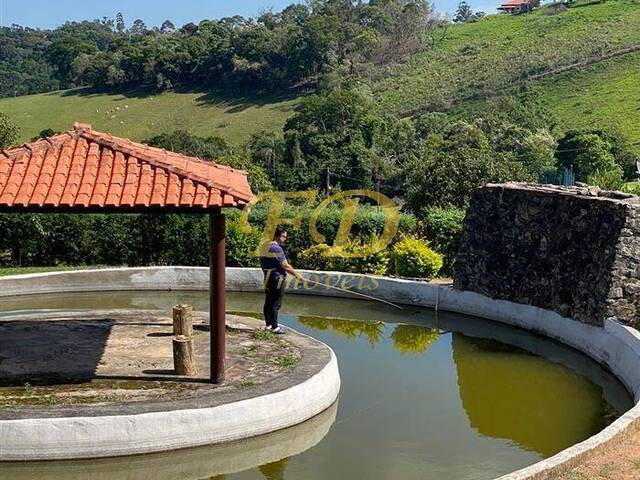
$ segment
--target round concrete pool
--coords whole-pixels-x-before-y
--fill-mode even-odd
[[[371,480],[392,478],[454,480],[494,478],[549,457],[597,433],[632,406],[632,399],[615,377],[591,359],[563,345],[516,328],[468,316],[415,308],[400,310],[365,301],[290,295],[285,302],[281,322],[331,345],[339,360],[342,386],[335,422],[323,422],[322,436],[309,443],[306,451],[284,450],[262,460],[238,462],[237,468],[221,468],[211,457],[229,455],[229,451],[207,452],[208,466],[170,478],[194,478],[210,477],[232,479],[308,479],[367,478]],[[208,309],[206,292],[122,292],[93,294],[64,294],[3,298],[2,312],[69,309],[169,309],[174,303],[188,303],[200,310]],[[100,478],[122,478],[122,469],[107,461],[3,465],[17,478],[67,478],[64,474],[100,465]],[[261,310],[261,294],[229,293],[227,309],[241,314],[255,314]],[[294,429],[272,440],[280,444],[296,439]],[[239,445],[238,457],[254,455],[248,445]],[[163,459],[184,456],[184,451],[164,454]],[[273,405],[273,409],[286,409],[287,405]]]

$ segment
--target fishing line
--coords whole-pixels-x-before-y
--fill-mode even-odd
[[[343,292],[362,297],[375,301],[380,302],[393,307],[400,310],[404,309],[398,305],[380,298],[346,289],[338,287],[323,283],[317,282],[306,278],[302,280],[302,281],[332,289]]]

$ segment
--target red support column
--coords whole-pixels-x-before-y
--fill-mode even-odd
[[[219,212],[210,214],[210,341],[211,383],[220,384],[224,383],[225,373],[224,363],[225,357],[225,323],[226,319],[225,304],[226,295],[225,286],[225,215]]]

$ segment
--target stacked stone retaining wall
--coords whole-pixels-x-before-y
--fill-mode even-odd
[[[601,326],[605,318],[614,317],[627,324],[636,325],[640,317],[640,197],[591,188],[546,186],[514,183],[503,184],[491,184],[477,191],[466,219],[461,250],[455,264],[455,288],[472,291],[491,297],[553,310],[564,316]]]

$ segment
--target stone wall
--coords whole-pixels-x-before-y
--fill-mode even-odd
[[[538,306],[587,323],[601,325],[605,318],[616,316],[622,322],[635,325],[640,318],[640,198],[631,195],[601,191],[596,188],[562,187],[509,183],[505,184],[491,184],[477,191],[467,216],[461,250],[456,260],[454,287],[460,290],[469,290],[494,298]]]

